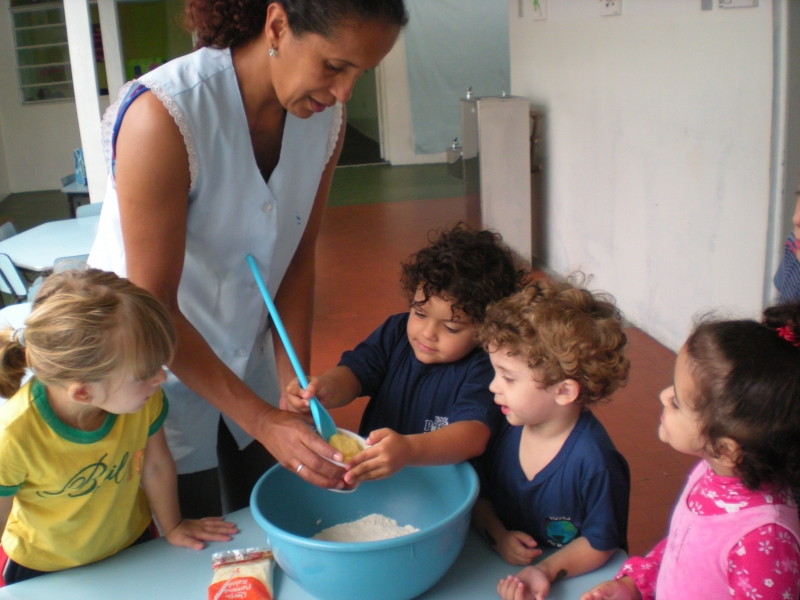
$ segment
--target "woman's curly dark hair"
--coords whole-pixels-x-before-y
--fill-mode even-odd
[[[185,27],[197,35],[196,47],[233,48],[239,47],[260,35],[264,29],[268,5],[275,3],[280,4],[287,13],[289,26],[294,35],[300,36],[306,33],[316,33],[329,39],[344,20],[380,21],[393,26],[405,27],[408,17],[403,0],[186,0],[184,16]]]
[[[473,230],[460,223],[451,229],[433,231],[429,246],[414,254],[402,265],[401,284],[411,304],[423,304],[433,295],[452,301],[452,311],[461,310],[473,321],[479,323],[483,321],[487,305],[519,290],[526,272],[516,266],[511,250],[502,243],[500,234],[486,230]],[[424,300],[418,303],[414,302],[415,294],[421,289]]]
[[[478,333],[479,342],[490,352],[500,349],[522,359],[535,374],[536,381],[545,388],[570,378],[581,386],[576,403],[586,406],[607,398],[619,387],[625,386],[631,362],[622,353],[627,340],[622,327],[622,319],[612,297],[600,292],[593,292],[565,281],[542,278],[529,284],[521,291],[490,306],[487,310],[486,318]]]
[[[800,347],[794,344],[800,343],[800,304],[786,304],[765,309],[762,324],[752,320],[716,320],[707,316],[701,319],[685,344],[690,372],[696,388],[695,398],[690,398],[690,403],[699,414],[703,425],[701,432],[707,440],[707,447],[712,456],[719,456],[720,438],[730,438],[740,445],[741,450],[735,471],[747,487],[754,490],[764,485],[779,488],[800,485]]]

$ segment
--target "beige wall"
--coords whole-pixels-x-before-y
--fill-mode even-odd
[[[592,285],[614,294],[629,320],[675,350],[682,344],[696,312],[723,305],[745,315],[757,315],[762,305],[770,198],[770,171],[773,86],[773,2],[761,2],[757,8],[701,11],[699,1],[675,0],[664,2],[625,0],[622,17],[599,17],[597,0],[549,1],[549,19],[543,22],[517,16],[518,2],[509,0],[512,94],[527,96],[544,115],[543,149],[548,264],[562,275],[578,268],[595,276]]]

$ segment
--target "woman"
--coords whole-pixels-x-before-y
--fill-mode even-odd
[[[121,100],[104,117],[104,136],[113,180],[104,207],[89,264],[125,275],[163,300],[174,315],[179,343],[165,389],[171,408],[165,431],[178,467],[182,511],[189,519],[218,514],[246,506],[253,483],[272,461],[262,445],[282,464],[316,486],[342,487],[342,470],[321,457],[333,457],[335,451],[315,435],[298,415],[276,409],[293,374],[289,360],[275,335],[274,360],[266,311],[244,257],[254,254],[302,363],[309,368],[315,245],[334,170],[343,143],[343,107],[357,78],[387,55],[407,19],[402,0],[191,0],[187,3],[187,21],[198,37],[200,50],[167,63],[121,91]]]

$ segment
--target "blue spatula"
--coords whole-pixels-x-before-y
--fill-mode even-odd
[[[254,256],[247,254],[247,260],[259,289],[266,304],[274,326],[278,333],[300,383],[303,389],[307,388],[308,382],[297,358],[279,315],[259,271]],[[330,415],[315,396],[310,399],[311,412],[319,435],[327,442],[333,434],[337,433],[336,425]]]

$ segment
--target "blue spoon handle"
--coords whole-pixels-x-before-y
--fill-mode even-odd
[[[246,258],[250,267],[262,296],[266,304],[274,326],[278,333],[300,383],[303,389],[307,388],[308,382],[301,366],[292,346],[287,333],[283,325],[280,317],[263,280],[254,257],[248,253]]]
[[[248,254],[246,258],[262,296],[266,304],[274,326],[278,333],[301,386],[305,390],[308,386],[308,382],[291,344],[289,337],[283,325],[277,310],[262,278],[256,262],[253,256]],[[333,435],[337,433],[335,424],[329,414],[316,397],[312,397],[309,403],[318,433],[326,441]]]

